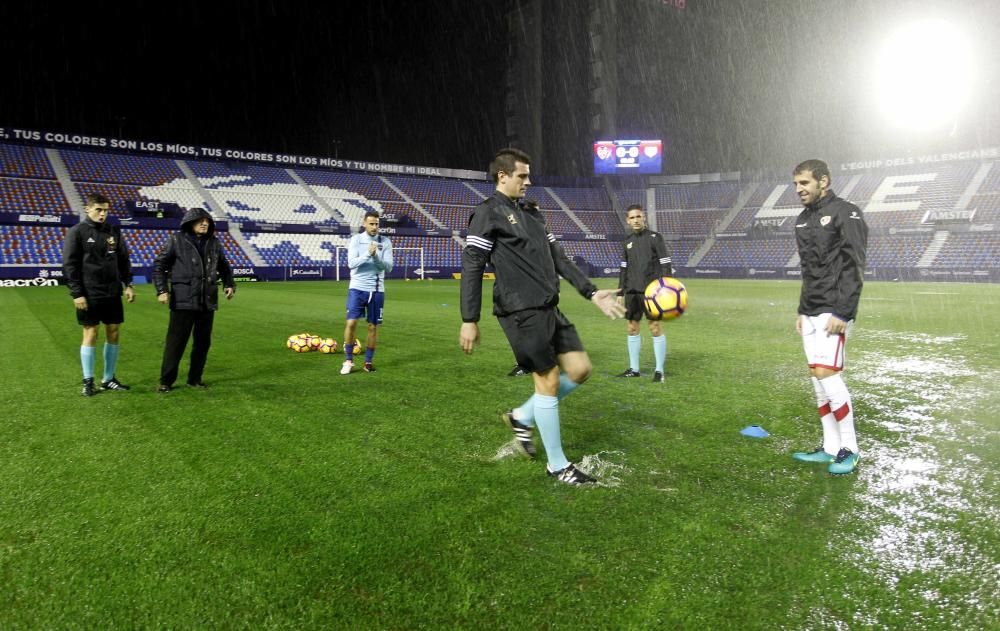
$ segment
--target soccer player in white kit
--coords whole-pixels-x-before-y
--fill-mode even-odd
[[[793,453],[793,457],[798,461],[827,463],[830,474],[850,474],[857,465],[860,456],[855,429],[853,403],[841,375],[845,362],[846,339],[855,319],[863,285],[868,229],[861,212],[856,206],[836,196],[830,188],[831,181],[829,168],[822,160],[808,160],[795,167],[793,181],[804,208],[796,220],[795,231],[802,272],[802,286],[795,330],[801,335],[815,393],[823,432],[823,444],[813,451]]]

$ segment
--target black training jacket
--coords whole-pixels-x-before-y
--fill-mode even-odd
[[[131,284],[133,279],[128,250],[118,226],[112,226],[106,220],[102,225],[92,221],[88,216],[68,230],[63,245],[63,273],[72,298],[85,297],[89,299],[96,299],[121,297],[124,285]]]
[[[619,293],[644,293],[646,286],[654,280],[666,276],[673,276],[672,261],[661,234],[645,229],[638,233],[633,232],[625,239],[619,277]]]
[[[867,247],[868,228],[859,207],[834,195],[833,191],[811,206],[805,207],[796,220],[795,231],[802,272],[802,283],[798,313],[811,316],[829,312],[846,321],[855,319],[862,289]]]
[[[566,255],[551,233],[546,230],[544,220],[539,211],[526,208],[498,191],[475,207],[470,218],[466,245],[462,252],[461,309],[463,322],[476,322],[480,319],[483,269],[491,263],[496,274],[493,315],[502,316],[526,309],[557,306],[559,299],[559,275],[565,278],[588,300],[598,289]]]
[[[210,214],[201,208],[194,208],[187,211],[181,223],[181,231],[171,234],[155,258],[153,268],[153,281],[158,295],[170,291],[170,308],[177,310],[213,311],[218,309],[218,283],[220,276],[225,287],[235,287],[231,267],[226,258],[220,242],[214,235],[216,225]],[[203,218],[209,219],[209,230],[203,238],[203,254],[199,250],[192,230],[193,224]]]

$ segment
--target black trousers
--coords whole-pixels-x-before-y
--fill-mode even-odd
[[[194,384],[201,382],[210,346],[215,311],[171,310],[161,369],[160,385],[172,386],[177,379],[180,362],[193,330],[193,339],[187,383]]]

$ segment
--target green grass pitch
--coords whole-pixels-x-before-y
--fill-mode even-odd
[[[0,628],[691,629],[1000,629],[1000,362],[1000,287],[993,285],[868,283],[848,350],[847,383],[853,394],[863,457],[856,475],[837,477],[790,459],[790,452],[816,446],[821,431],[794,322],[798,283],[691,279],[689,313],[665,325],[669,350],[665,387],[651,384],[652,348],[643,325],[643,380],[617,380],[612,376],[626,367],[625,324],[608,320],[564,284],[563,308],[580,332],[595,365],[592,379],[561,404],[563,442],[571,460],[584,460],[606,484],[597,488],[567,488],[544,476],[544,464],[502,455],[511,437],[497,415],[530,395],[531,379],[505,377],[514,359],[486,305],[480,347],[468,358],[458,348],[458,285],[455,281],[390,282],[375,374],[338,375],[342,355],[294,354],[283,346],[288,335],[306,331],[341,340],[346,282],[245,283],[218,314],[205,380],[211,389],[155,393],[167,312],[144,285],[126,313],[118,375],[132,390],[79,396],[79,331],[65,287],[0,289]],[[746,438],[738,430],[759,423],[771,437]]]

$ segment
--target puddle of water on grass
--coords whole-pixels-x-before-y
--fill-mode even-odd
[[[971,608],[986,614],[1000,596],[1000,567],[991,563],[991,556],[969,537],[970,527],[973,532],[1000,528],[1000,512],[983,476],[979,458],[970,450],[988,438],[986,430],[962,413],[970,410],[974,401],[995,395],[978,384],[996,383],[997,375],[983,377],[968,366],[958,346],[965,338],[868,331],[865,337],[876,342],[873,346],[896,348],[892,356],[875,351],[857,353],[846,376],[855,400],[873,411],[856,420],[862,444],[862,458],[857,475],[867,484],[860,522],[872,527],[849,562],[865,568],[893,589],[905,584],[908,592],[924,599],[933,610],[955,614]],[[959,584],[979,586],[958,594],[942,595],[942,587],[956,579]],[[877,441],[864,427],[870,422],[891,438]]]

